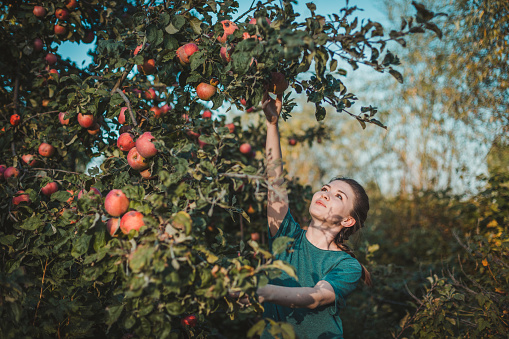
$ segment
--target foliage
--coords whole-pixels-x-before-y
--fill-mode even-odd
[[[408,18],[408,24],[384,38],[381,24],[370,21],[360,24],[350,18],[356,8],[347,8],[327,19],[315,14],[314,4],[307,5],[312,15],[299,23],[290,1],[280,7],[271,1],[236,18],[238,28],[222,44],[216,39],[226,32],[220,21],[232,18],[238,5],[235,1],[184,1],[145,5],[128,1],[80,1],[72,7],[72,1],[48,0],[37,3],[45,9],[44,15],[34,16],[34,5],[20,0],[2,5],[0,38],[8,48],[0,55],[2,124],[0,143],[4,165],[19,168],[20,175],[0,182],[0,245],[3,253],[0,272],[2,335],[6,337],[77,337],[130,336],[166,338],[225,335],[225,318],[252,321],[246,314],[258,314],[262,308],[258,303],[245,310],[229,297],[230,291],[251,294],[282,270],[293,275],[293,268],[277,260],[244,231],[243,221],[255,232],[265,229],[263,210],[267,183],[262,155],[263,125],[242,126],[234,119],[234,131],[225,125],[225,116],[210,120],[201,114],[206,109],[237,106],[245,99],[247,108],[259,102],[273,72],[281,72],[297,93],[305,92],[308,100],[315,104],[317,121],[325,118],[324,102],[354,117],[364,127],[366,123],[383,124],[374,118],[376,109],[361,107],[359,115],[346,111],[357,99],[337,76],[346,74],[336,66],[341,58],[355,67],[359,62],[403,80],[401,75],[393,66],[400,64],[397,56],[386,49],[387,44],[426,29],[435,30],[424,7],[417,4],[417,23]],[[121,189],[130,201],[128,209],[142,213],[144,226],[127,234],[107,227],[109,219],[102,196],[93,193],[92,187],[105,195],[113,189]],[[132,169],[125,152],[115,147],[119,133],[129,131],[135,138],[150,131],[158,154],[148,160],[148,176]],[[90,43],[90,31],[97,39],[91,53],[95,62],[83,69],[58,55],[58,46],[64,41]],[[200,46],[188,65],[175,57],[177,49],[190,41]],[[219,87],[209,103],[198,100],[195,87],[203,81]],[[292,181],[288,186],[293,197],[309,196],[310,189]],[[303,218],[307,199],[293,199],[296,218]],[[84,174],[85,163],[101,155],[106,159],[100,166]],[[273,324],[274,335],[294,336],[286,324]],[[42,141],[55,147],[55,154],[47,156],[37,151]],[[56,181],[60,190],[51,195],[41,194],[44,185]],[[86,129],[77,121],[81,115],[91,115],[96,122]],[[220,58],[220,47],[232,48],[231,62]],[[30,202],[13,203],[21,189],[30,197]],[[310,80],[299,80],[298,75],[308,71],[312,64],[316,67]],[[238,145],[250,142],[255,152],[242,154]],[[193,313],[199,321],[194,327],[182,321]],[[240,21],[248,13],[258,19],[256,25]],[[9,124],[11,114],[21,115],[21,124]],[[287,94],[285,98],[285,117],[293,106]],[[128,127],[118,121],[124,106]],[[58,113],[64,112],[69,124],[59,123]],[[54,30],[55,25],[63,26],[67,33],[58,35]],[[35,162],[21,160],[26,154],[35,154]],[[245,337],[245,328],[230,336]],[[251,333],[258,333],[265,322],[259,323]],[[56,19],[67,8],[69,17]],[[168,110],[156,114],[166,103]],[[263,18],[272,19],[270,26]],[[251,37],[243,40],[246,31]]]

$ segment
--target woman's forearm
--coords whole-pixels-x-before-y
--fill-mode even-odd
[[[319,298],[319,292],[312,287],[289,287],[273,285],[268,284],[258,289],[258,300],[262,302],[266,301],[283,306],[294,308],[308,308],[313,309],[320,305]]]
[[[269,180],[277,180],[273,183],[276,185],[279,185],[283,183],[282,176],[283,170],[279,131],[277,123],[273,124],[267,123],[266,150],[267,166],[268,176]]]

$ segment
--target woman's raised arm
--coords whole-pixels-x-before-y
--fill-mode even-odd
[[[268,221],[271,236],[275,235],[288,210],[288,196],[285,188],[281,186],[284,184],[283,169],[278,122],[282,107],[282,94],[278,95],[276,99],[272,99],[265,91],[262,102],[262,106],[266,119],[267,132],[266,141],[266,150],[267,168],[269,183],[273,186],[268,189],[267,211]]]

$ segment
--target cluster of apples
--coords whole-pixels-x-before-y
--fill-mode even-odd
[[[59,8],[56,9],[54,15],[58,20],[53,28],[54,33],[58,36],[64,36],[67,32],[67,27],[65,23],[69,18],[71,11],[75,10],[78,6],[77,0],[64,0],[65,7]],[[35,5],[32,10],[33,15],[40,19],[46,18],[47,10],[43,6]],[[85,33],[85,37],[81,40],[85,43],[91,43],[95,37],[93,32],[88,29]],[[34,47],[36,51],[42,49],[42,42],[39,38],[34,41]]]
[[[135,138],[133,134],[129,132],[123,132],[117,140],[117,147],[122,151],[128,152],[127,159],[129,165],[135,170],[139,171],[141,176],[148,179],[151,175],[149,167],[148,159],[156,155],[158,151],[153,143],[155,139],[150,132],[144,132],[135,142]]]
[[[132,230],[138,230],[144,225],[143,218],[143,214],[137,211],[128,211],[130,201],[121,189],[113,189],[105,196],[104,207],[107,213],[112,217],[107,222],[106,226],[110,235],[113,236],[120,227],[121,233],[127,234]]]

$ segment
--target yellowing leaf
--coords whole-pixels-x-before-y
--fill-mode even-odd
[[[484,266],[488,266],[488,262],[486,258],[485,257],[482,261],[482,265]]]

